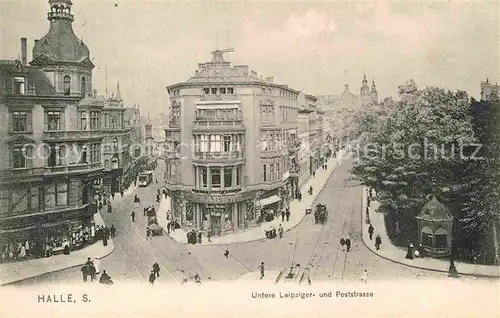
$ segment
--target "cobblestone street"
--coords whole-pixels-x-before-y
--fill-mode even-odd
[[[308,215],[300,225],[285,234],[283,239],[263,240],[229,245],[229,258],[224,257],[225,246],[207,246],[179,244],[166,235],[154,237],[146,242],[145,236],[146,218],[142,216],[143,206],[154,204],[159,207],[155,200],[156,189],[163,182],[163,163],[157,169],[158,185],[154,182],[146,188],[138,188],[123,198],[115,197],[112,213],[104,213],[103,217],[108,226],[114,224],[117,229],[117,235],[114,240],[115,250],[111,255],[102,260],[101,265],[117,283],[124,280],[146,281],[153,263],[158,262],[161,268],[159,281],[164,282],[180,282],[183,277],[198,274],[205,280],[234,280],[251,272],[256,272],[261,261],[265,262],[266,270],[273,273],[289,269],[291,264],[299,264],[302,269],[311,267],[311,281],[359,281],[363,269],[368,269],[370,281],[384,281],[402,279],[442,278],[448,279],[446,274],[407,267],[381,258],[371,252],[361,241],[361,187],[351,179],[349,162],[344,160],[333,173],[317,198],[316,203],[326,203],[329,213],[326,225],[314,224],[314,216]],[[21,282],[15,285],[47,283],[72,283],[81,281],[81,274],[78,268],[71,268],[58,272],[44,275]],[[341,251],[339,241],[342,236],[351,238],[352,245],[351,252]],[[139,195],[142,203],[132,203],[135,192]],[[130,214],[133,209],[136,213],[136,223],[131,222]],[[471,280],[475,278],[463,277],[460,279]]]

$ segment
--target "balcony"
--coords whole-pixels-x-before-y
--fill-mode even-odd
[[[66,165],[64,166],[45,167],[44,175],[71,174],[85,173],[99,171],[103,169],[103,165],[99,162],[94,163],[90,163]]]
[[[244,127],[242,119],[209,119],[205,118],[197,117],[195,121],[195,125],[193,131],[201,132],[204,131],[210,132],[211,131],[221,131],[219,132],[228,131],[245,131],[245,127]]]
[[[105,133],[101,130],[78,130],[74,131],[43,131],[42,141],[60,142],[67,141],[80,141],[83,139],[101,139],[105,137]]]
[[[200,101],[233,101],[238,99],[238,96],[235,94],[222,94],[218,95],[204,95],[200,96]]]
[[[44,173],[45,169],[43,168],[18,168],[14,169],[11,169],[0,171],[0,179],[3,181],[10,181],[24,179],[24,178],[40,176]]]
[[[265,150],[261,151],[260,157],[263,158],[271,158],[282,157],[286,155],[286,151],[285,149],[281,149],[281,150],[276,149],[274,150]]]
[[[227,152],[195,152],[195,159],[206,160],[213,160],[217,161],[228,160],[233,160],[244,159],[244,153],[241,151],[229,151]]]

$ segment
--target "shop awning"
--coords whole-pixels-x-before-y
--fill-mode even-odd
[[[263,206],[269,205],[280,201],[281,199],[277,195],[273,195],[273,196],[268,197],[261,200],[260,201],[260,205]]]

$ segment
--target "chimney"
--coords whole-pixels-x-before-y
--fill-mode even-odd
[[[23,38],[25,37],[21,38],[21,59],[22,65],[26,66],[27,64],[27,38]]]

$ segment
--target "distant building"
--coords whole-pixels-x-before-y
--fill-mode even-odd
[[[488,101],[500,99],[500,87],[497,83],[493,84],[490,83],[488,78],[486,81],[482,81],[481,84],[481,100],[486,101]]]
[[[145,150],[144,144],[145,140],[144,135],[144,129],[141,122],[140,105],[134,103],[134,107],[125,108],[124,113],[124,128],[128,130],[127,141],[124,147],[126,151],[125,153],[127,157],[124,162],[123,167],[122,187],[126,189],[129,185],[133,184],[141,170],[145,167],[146,163]]]

